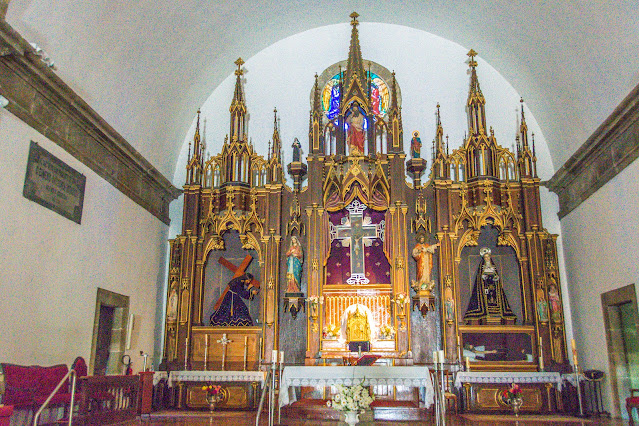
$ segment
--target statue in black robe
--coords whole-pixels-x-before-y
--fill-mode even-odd
[[[259,290],[252,285],[253,276],[247,273],[231,280],[228,285],[228,289],[218,309],[211,315],[210,320],[211,325],[216,326],[252,326],[253,322],[248,309],[242,298],[247,299],[251,299]]]
[[[468,322],[487,323],[515,323],[516,317],[510,307],[507,299],[497,270],[491,259],[491,250],[485,247],[480,250],[480,254],[482,258],[478,268],[468,307],[464,316],[464,320]]]

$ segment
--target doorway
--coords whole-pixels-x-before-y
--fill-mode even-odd
[[[635,285],[634,284],[601,294],[608,348],[610,371],[610,377],[614,406],[624,419],[627,415],[625,408],[625,399],[630,396],[630,389],[639,389],[639,342],[638,338],[639,318]]]
[[[105,375],[122,374],[123,370],[122,357],[124,355],[129,306],[129,297],[99,288],[97,292],[90,366],[89,370],[94,375]]]

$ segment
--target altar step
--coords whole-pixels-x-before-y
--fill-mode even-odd
[[[395,421],[399,420],[410,421],[426,421],[432,419],[432,410],[415,406],[414,402],[406,401],[382,400],[375,400],[371,406],[373,412],[367,410],[364,414],[360,416],[361,421]],[[342,420],[343,415],[338,411],[326,406],[327,400],[315,399],[302,399],[281,409],[281,413],[282,419],[292,420],[297,419],[311,419]]]

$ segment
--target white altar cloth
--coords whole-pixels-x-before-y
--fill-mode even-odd
[[[280,406],[288,405],[296,400],[295,392],[292,388],[296,386],[328,386],[340,384],[348,386],[360,384],[367,386],[382,385],[415,387],[424,388],[424,402],[427,408],[434,402],[434,391],[428,367],[422,366],[289,366],[284,368],[280,382]]]
[[[457,372],[455,380],[455,387],[460,388],[463,383],[503,383],[507,384],[516,383],[551,383],[555,384],[558,390],[561,390],[562,378],[560,374],[556,372]]]
[[[168,379],[168,386],[172,387],[175,382],[252,382],[260,382],[262,385],[266,378],[266,372],[260,371],[170,371]]]

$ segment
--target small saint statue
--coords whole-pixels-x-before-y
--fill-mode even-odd
[[[510,307],[501,282],[500,277],[491,257],[491,250],[485,247],[480,250],[480,255],[482,259],[479,265],[467,310],[464,316],[464,321],[493,324],[498,324],[504,322],[515,323],[516,317]]]
[[[350,109],[351,113],[346,120],[348,127],[347,137],[349,148],[349,155],[363,155],[364,151],[365,133],[364,124],[365,116],[360,112],[359,104],[356,102],[352,104]]]
[[[210,316],[210,324],[214,326],[253,326],[253,321],[248,308],[242,299],[251,299],[260,291],[252,283],[253,277],[249,272],[239,277],[233,278],[228,285],[228,290],[222,302],[217,310]]]
[[[293,153],[293,162],[300,162],[301,160],[301,151],[302,147],[301,144],[297,138],[295,138],[293,144],[292,143]]]
[[[290,245],[286,253],[287,257],[287,270],[286,274],[287,288],[286,293],[299,293],[301,288],[302,267],[304,259],[303,256],[303,250],[301,244],[296,236],[292,236],[291,239]]]
[[[416,292],[423,291],[431,292],[435,285],[435,282],[431,276],[433,264],[433,255],[437,247],[440,247],[440,242],[432,245],[425,243],[425,237],[423,234],[419,234],[417,238],[417,243],[412,251],[412,255],[416,262],[417,263],[416,280],[411,283],[413,288]]]
[[[411,154],[411,158],[421,158],[421,151],[422,143],[418,131],[414,131],[413,133],[413,137],[411,140],[410,150]]]

